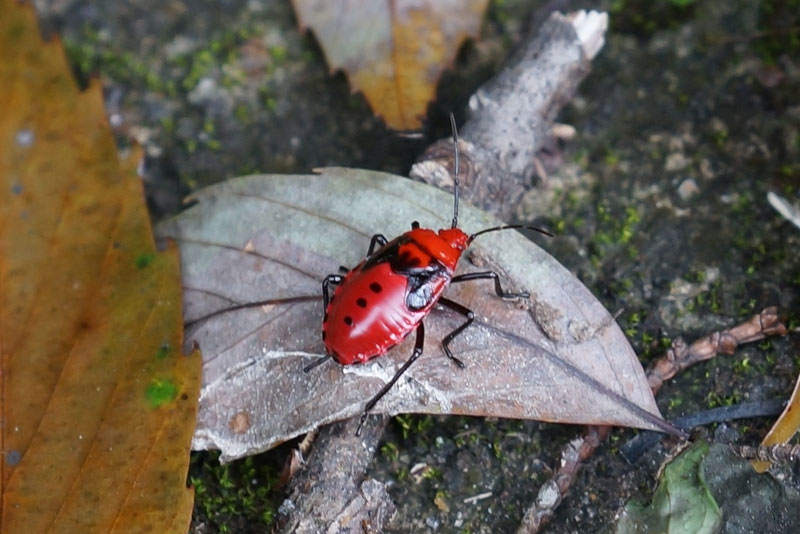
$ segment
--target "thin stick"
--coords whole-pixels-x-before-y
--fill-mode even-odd
[[[711,358],[719,354],[733,354],[738,345],[757,341],[773,335],[785,335],[787,331],[778,316],[776,307],[769,307],[742,323],[730,329],[715,332],[696,341],[689,346],[680,338],[675,340],[669,350],[655,362],[646,372],[648,382],[655,395],[664,382],[692,365]],[[539,532],[550,520],[576,478],[582,462],[589,458],[609,435],[613,426],[588,426],[581,437],[575,438],[562,448],[559,466],[542,486],[536,499],[524,516],[516,534],[534,534]]]

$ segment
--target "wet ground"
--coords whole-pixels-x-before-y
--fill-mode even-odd
[[[607,2],[611,26],[606,45],[578,94],[558,119],[576,127],[576,138],[543,159],[565,162],[519,204],[518,219],[543,221],[559,233],[548,250],[583,280],[618,319],[644,363],[660,353],[667,341],[680,335],[689,340],[741,321],[770,304],[781,307],[794,334],[754,345],[698,366],[665,386],[657,400],[668,418],[716,406],[788,396],[800,368],[800,254],[800,231],[771,209],[765,197],[770,190],[800,205],[800,4],[796,2],[690,2]],[[430,128],[420,139],[399,138],[385,129],[358,95],[351,95],[343,74],[330,74],[312,37],[299,33],[287,2],[204,1],[48,2],[36,2],[47,28],[62,35],[78,78],[98,75],[104,84],[109,115],[122,144],[137,140],[147,149],[147,194],[155,219],[177,212],[183,195],[202,185],[251,172],[306,172],[319,165],[359,166],[404,174],[430,140],[447,135],[446,112],[461,110],[476,87],[501,65],[506,53],[542,15],[522,2],[494,2],[487,15],[481,42],[468,45],[459,57],[456,74],[446,74]],[[404,416],[393,421],[370,474],[389,483],[400,510],[392,525],[395,532],[513,532],[556,459],[559,448],[580,429],[532,422]],[[639,465],[627,466],[616,450],[634,431],[618,431],[584,470],[548,532],[599,532],[609,528],[624,502],[632,495],[649,496],[664,450],[652,450]],[[286,450],[277,450],[220,474],[205,455],[196,456],[192,474],[207,490],[198,494],[196,532],[260,532],[270,512],[268,487]],[[765,419],[708,427],[699,433],[707,439],[756,444],[771,423]],[[774,480],[786,491],[797,491],[800,468],[787,467]]]

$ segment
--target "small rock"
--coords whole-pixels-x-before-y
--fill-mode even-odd
[[[707,158],[703,158],[700,162],[699,168],[701,175],[704,179],[709,180],[713,178],[714,176],[713,168],[712,168],[710,160]]]
[[[188,100],[194,104],[201,104],[213,100],[217,93],[217,83],[212,77],[203,77],[198,83],[196,87],[188,94]]]
[[[668,154],[665,165],[665,170],[669,172],[679,171],[685,169],[689,165],[689,161],[684,154],[679,152],[677,153]]]
[[[682,200],[687,200],[696,195],[700,191],[698,186],[694,179],[689,178],[685,180],[679,185],[678,189],[678,193]]]

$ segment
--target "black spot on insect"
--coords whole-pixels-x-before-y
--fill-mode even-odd
[[[345,316],[344,319],[344,323],[348,326],[352,326],[353,324],[353,319],[349,316]]]
[[[364,308],[368,307],[367,306],[367,301],[363,298],[358,298],[356,301],[356,303],[359,307]]]
[[[371,291],[377,294],[381,292],[383,288],[380,284],[376,282],[372,282],[369,287]]]

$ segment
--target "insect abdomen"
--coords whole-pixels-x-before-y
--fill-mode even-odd
[[[435,299],[422,309],[411,310],[406,306],[409,278],[393,272],[388,263],[381,263],[366,270],[356,269],[347,275],[342,283],[334,292],[323,323],[323,337],[327,353],[342,364],[363,363],[384,353],[405,338],[427,314]],[[443,282],[439,291],[445,287]]]

